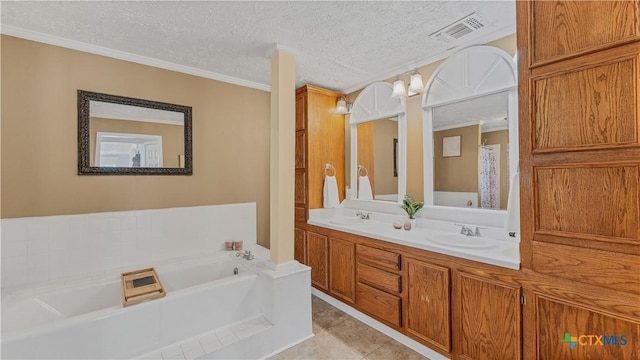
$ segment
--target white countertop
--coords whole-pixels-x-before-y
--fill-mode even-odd
[[[520,269],[519,241],[509,237],[505,230],[500,228],[481,227],[479,232],[483,235],[479,238],[469,236],[464,239],[472,242],[475,238],[484,245],[457,246],[446,240],[459,234],[460,227],[453,223],[442,221],[426,219],[418,219],[417,226],[408,231],[393,228],[393,222],[402,218],[400,216],[380,213],[370,213],[370,220],[355,224],[337,224],[331,221],[344,216],[353,217],[356,213],[351,209],[321,209],[310,211],[310,216],[308,224],[385,241],[442,254],[516,270]],[[471,224],[464,224],[475,230],[476,225]]]

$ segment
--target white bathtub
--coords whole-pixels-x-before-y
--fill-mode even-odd
[[[1,355],[3,359],[97,359],[130,358],[245,319],[257,316],[260,311],[260,298],[257,275],[229,257],[228,252],[209,257],[156,265],[155,269],[167,293],[166,297],[123,308],[121,302],[121,294],[119,274],[99,280],[19,292],[2,296],[2,326]],[[239,274],[233,274],[237,266]]]

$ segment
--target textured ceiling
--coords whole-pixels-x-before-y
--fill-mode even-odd
[[[515,32],[515,1],[424,1],[420,2],[300,1],[274,2],[268,1],[198,2],[176,1],[98,1],[50,2],[2,1],[1,8],[2,33],[19,36],[25,33],[45,34],[201,70],[214,77],[236,79],[247,82],[249,86],[268,89],[270,85],[270,61],[266,54],[277,43],[297,50],[296,67],[296,85],[309,83],[345,92],[355,91],[374,81],[385,79],[438,59],[444,53],[453,49],[490,41]],[[482,29],[449,43],[432,39],[428,35],[475,11],[486,25]]]

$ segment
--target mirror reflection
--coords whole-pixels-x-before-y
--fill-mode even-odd
[[[509,190],[509,168],[508,91],[479,97],[433,108],[433,135],[434,157],[433,161],[434,205],[506,210]]]
[[[357,124],[358,199],[367,200],[398,201],[398,123],[397,118],[389,118]]]
[[[90,136],[91,166],[106,167],[147,167],[151,168],[166,167],[172,168],[185,167],[179,162],[184,155],[184,113],[96,101],[90,101]]]
[[[79,139],[79,174],[191,174],[191,107],[78,90]]]

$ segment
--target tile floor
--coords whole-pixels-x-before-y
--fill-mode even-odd
[[[429,359],[376,330],[364,324],[316,297],[312,295],[312,309],[314,337],[282,352],[270,358],[269,360],[335,359],[346,360],[356,359],[371,360],[392,360],[399,359],[406,360]]]

